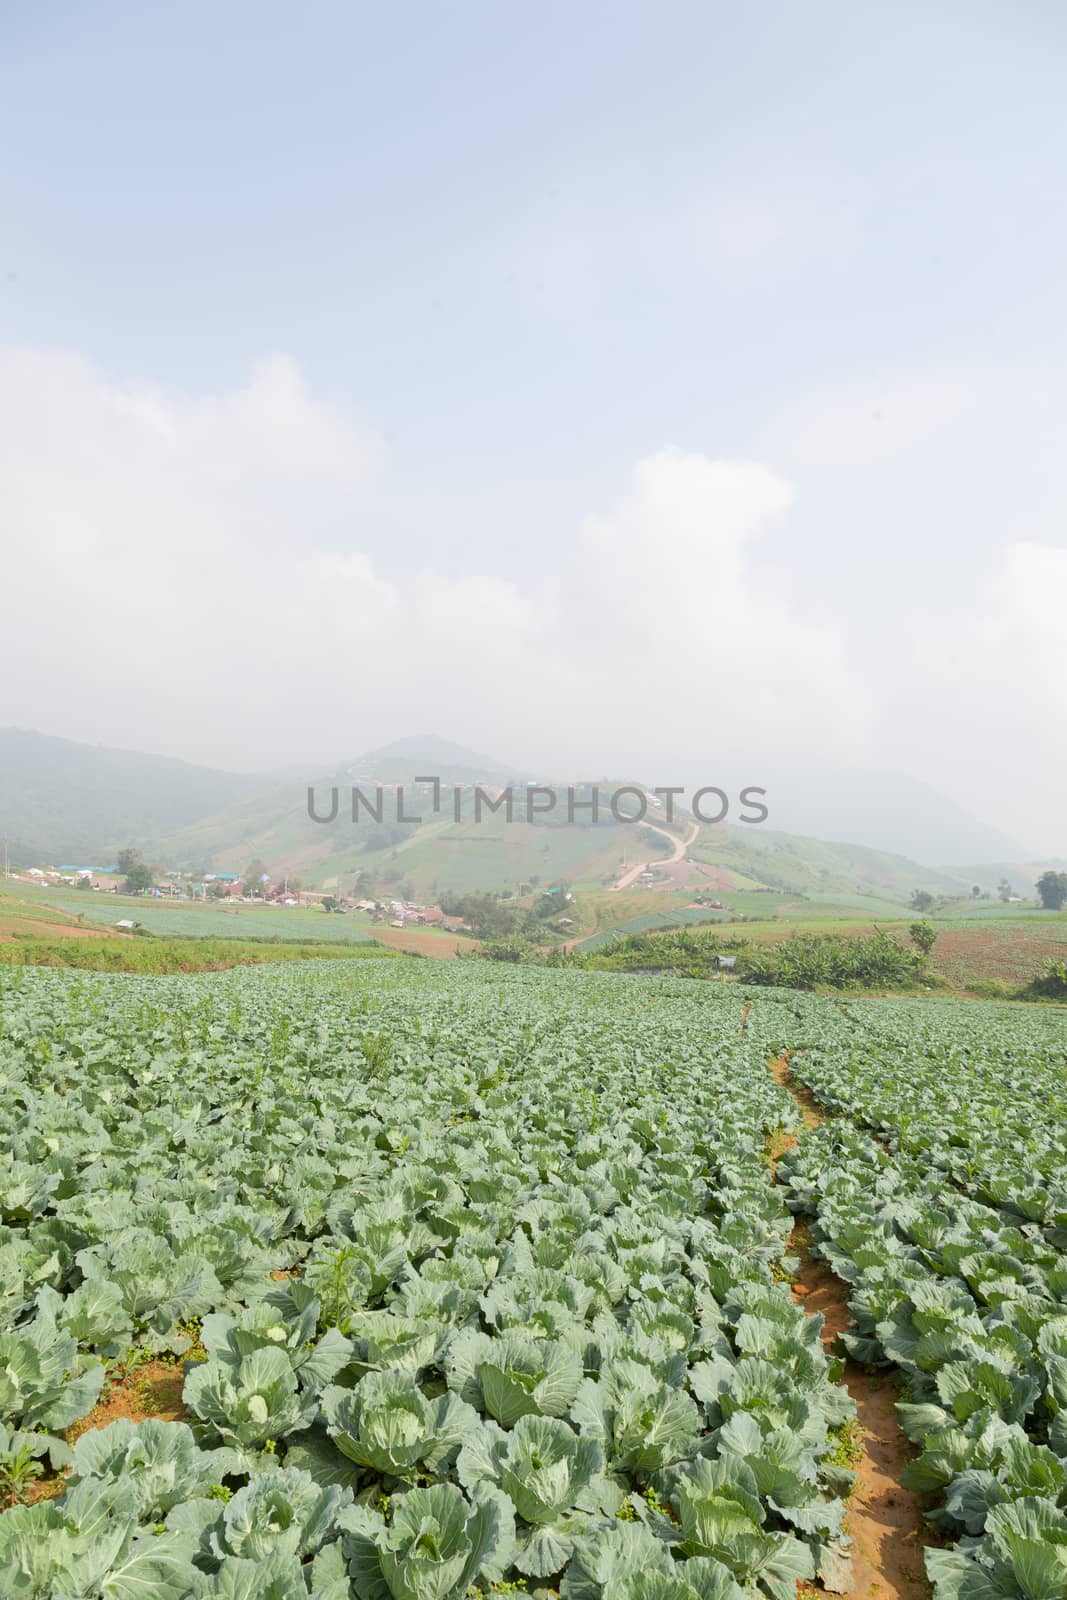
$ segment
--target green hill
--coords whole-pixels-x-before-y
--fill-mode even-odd
[[[281,788],[186,830],[169,841],[170,850],[183,864],[206,861],[224,870],[240,870],[252,855],[262,858],[274,872],[298,873],[305,881],[351,889],[359,878],[380,889],[408,884],[416,897],[427,898],[447,889],[483,890],[514,889],[521,883],[554,882],[606,886],[627,867],[667,855],[669,847],[641,827],[611,823],[571,825],[548,818],[530,823],[485,815],[475,825],[471,800],[466,801],[461,821],[432,815],[425,795],[425,820],[417,827],[396,823],[389,794],[380,826],[362,814],[354,824],[345,809],[331,825],[313,823],[306,814],[306,793]],[[904,857],[851,844],[833,844],[754,827],[704,826],[687,853],[689,862],[715,869],[704,881],[696,871],[686,874],[687,885],[728,891],[769,889],[807,896],[855,897],[901,905],[920,887],[936,894],[959,895],[966,887],[949,873],[920,865]],[[328,786],[317,786],[317,803],[329,806]],[[405,802],[409,812],[420,800],[409,795]]]
[[[905,903],[917,888],[938,894],[957,895],[964,891],[960,880],[945,870],[925,867],[903,856],[846,842],[833,843],[756,827],[725,826],[705,829],[689,853],[691,858],[724,868],[740,882],[741,877],[766,887],[808,895],[862,895]]]
[[[1004,861],[967,865],[945,871],[952,871],[967,886],[977,884],[983,890],[993,894],[998,892],[1000,883],[1005,880],[1009,883],[1011,894],[1026,899],[1036,899],[1036,880],[1046,870],[1062,871],[1067,870],[1067,860],[1061,858],[1034,862]]]
[[[106,866],[119,848],[134,842],[148,855],[157,855],[166,836],[200,818],[236,804],[264,787],[262,777],[243,775],[197,766],[175,759],[79,743],[17,728],[0,729],[0,835],[6,837],[11,860],[29,865],[43,861]]]
[[[441,813],[434,815],[430,789],[411,786],[411,776],[379,764],[370,774],[383,783],[384,799],[380,823],[360,809],[357,822],[352,820],[350,798],[353,779],[329,778],[315,785],[316,806],[326,815],[335,782],[340,794],[337,820],[327,824],[309,819],[306,786],[282,786],[170,836],[166,850],[176,865],[191,866],[206,862],[223,870],[240,870],[253,855],[262,858],[275,874],[285,870],[311,883],[350,889],[357,878],[372,879],[378,888],[410,883],[413,893],[424,899],[444,889],[492,891],[531,882],[609,882],[624,868],[657,855],[658,837],[605,817],[596,827],[585,821],[569,825],[553,816],[525,821],[520,783],[512,822],[485,810],[475,821],[472,780],[445,776],[445,769],[421,759],[418,772],[442,777]],[[395,783],[404,784],[404,815],[422,815],[419,826],[397,821]],[[452,784],[463,783],[460,820],[454,820]],[[368,774],[369,761],[349,763],[358,777]]]
[[[332,788],[338,789],[339,813],[336,822],[321,824],[308,817],[307,781],[300,774],[242,775],[10,729],[0,732],[0,833],[8,836],[12,859],[27,864],[68,862],[102,866],[124,845],[135,845],[162,866],[241,871],[252,856],[262,858],[273,875],[298,875],[308,886],[406,890],[419,899],[435,898],[444,890],[516,890],[519,885],[560,882],[600,887],[614,883],[624,868],[669,855],[670,842],[649,829],[617,823],[609,814],[568,824],[562,796],[555,814],[522,821],[524,785],[556,781],[429,735],[402,740],[344,761],[315,781],[316,805],[329,810]],[[677,891],[761,892],[904,904],[917,887],[948,896],[967,892],[972,869],[928,869],[899,854],[755,827],[721,825],[702,828],[683,865],[672,871]],[[517,816],[513,823],[487,813],[474,822],[473,785],[515,787]],[[351,818],[352,785],[385,791],[381,819]],[[442,781],[441,810],[433,812],[430,786],[413,782],[432,775]],[[395,785],[405,788],[405,815],[422,815],[420,826],[397,818]],[[602,777],[595,780],[606,793],[625,780]],[[453,810],[453,786],[459,786],[462,799],[458,819]]]

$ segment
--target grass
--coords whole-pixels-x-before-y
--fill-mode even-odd
[[[32,905],[31,916],[46,913],[64,913],[103,928],[127,918],[139,922],[151,933],[182,938],[213,937],[336,943],[365,942],[371,938],[368,921],[354,914],[332,915],[317,908],[256,905],[228,906],[224,903],[171,902],[99,892],[38,890],[19,883],[17,899]],[[0,887],[0,918],[6,914],[12,902],[8,896],[15,886],[9,883]]]
[[[577,884],[574,902],[565,909],[577,924],[568,937],[582,940],[617,930],[627,932],[672,922],[676,927],[691,922],[755,918],[754,923],[744,922],[746,937],[753,927],[783,936],[799,923],[816,931],[835,931],[838,926],[870,925],[871,917],[899,919],[905,914],[902,904],[860,895],[801,895],[773,890],[717,890],[712,886],[669,890],[635,887],[619,892]],[[725,914],[694,906],[696,893],[721,900],[728,909]]]
[[[833,1441],[833,1446],[826,1458],[831,1464],[853,1470],[857,1467],[862,1460],[864,1454],[862,1429],[857,1419],[853,1418],[830,1431],[829,1436]]]
[[[957,923],[936,923],[938,939],[933,951],[932,966],[957,988],[975,991],[993,982],[1013,987],[1031,983],[1048,961],[1067,959],[1067,919],[1046,913],[1046,921],[993,919],[985,923],[970,919]]]
[[[415,925],[397,929],[379,924],[374,927],[372,938],[376,946],[386,948],[391,951],[421,955],[437,959],[449,959],[463,953],[469,953],[478,949],[477,941],[464,935],[450,934],[438,928]]]
[[[1049,960],[1067,960],[1067,913],[1049,913],[1008,917],[996,912],[983,921],[976,918],[929,918],[938,935],[928,964],[929,982],[961,996],[986,999],[1033,998],[1022,993],[1045,969]],[[728,954],[735,943],[769,946],[799,937],[833,935],[843,939],[869,938],[877,927],[909,945],[908,928],[917,918],[914,914],[874,920],[833,910],[836,914],[721,924],[714,929],[689,926],[685,931],[699,941],[721,942]],[[579,943],[578,952],[612,963],[612,939],[604,934]],[[655,967],[657,950],[647,948],[633,959],[638,968]],[[664,933],[663,956],[669,969],[683,956],[671,953],[669,937]],[[619,935],[646,930],[655,942],[659,930],[646,927],[639,930],[634,922],[620,926]],[[619,952],[619,966],[624,969],[629,959]]]
[[[0,943],[0,967],[42,966],[146,974],[165,974],[219,971],[241,965],[323,959],[394,958],[399,953],[372,941],[364,943],[270,943],[241,940],[101,937],[75,939],[61,935],[51,938],[21,937]]]
[[[724,913],[704,908],[690,906],[666,911],[650,911],[616,923],[602,931],[581,941],[581,950],[590,951],[607,946],[616,936],[661,929],[695,926],[703,924],[722,924],[729,920]]]
[[[920,917],[899,904],[860,895],[802,895],[771,891],[724,891],[720,897],[739,920],[722,919],[721,914],[692,910],[692,892],[667,893],[638,889],[620,894],[579,892],[570,911],[577,924],[571,935],[582,953],[608,953],[614,937],[717,921],[719,937],[767,945],[797,936],[831,934],[846,937],[869,937],[878,926],[907,942],[909,925]],[[927,918],[938,932],[929,967],[932,979],[963,995],[978,998],[1012,998],[1035,980],[1051,960],[1067,960],[1067,912],[1053,913],[989,902],[963,901]]]
[[[52,906],[27,903],[10,898],[3,892],[0,884],[0,939],[34,935],[44,930],[79,929],[79,919]]]

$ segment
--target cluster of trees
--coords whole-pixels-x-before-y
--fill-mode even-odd
[[[461,917],[475,937],[481,940],[543,942],[545,935],[544,923],[562,909],[557,897],[538,896],[532,908],[527,908],[511,899],[485,893],[461,894],[446,891],[441,897],[441,908],[449,915]]]
[[[567,956],[553,953],[548,963],[620,971],[668,971],[699,979],[715,975],[718,957],[728,953],[736,958],[735,975],[747,983],[804,989],[907,988],[928,978],[927,957],[937,935],[931,925],[919,922],[911,927],[912,944],[903,943],[880,930],[869,936],[799,935],[765,945],[737,938],[722,939],[689,929],[633,934],[595,952]]]
[[[1037,881],[1036,888],[1042,907],[1051,910],[1061,910],[1067,902],[1067,872],[1050,869],[1045,871]],[[939,898],[925,890],[917,890],[912,893],[910,904],[912,909],[924,916],[939,905],[945,903],[944,897]],[[1013,886],[1007,877],[1002,877],[997,884],[997,895],[1002,903],[1008,903],[1013,897]],[[990,897],[979,885],[972,885],[971,896],[975,899]]]
[[[136,894],[141,893],[154,886],[157,870],[146,863],[140,851],[132,846],[119,852],[116,859],[119,871],[124,876],[123,892],[127,894]]]
[[[1049,869],[1045,871],[1037,881],[1036,887],[1044,909],[1056,911],[1062,909],[1067,902],[1067,872]]]

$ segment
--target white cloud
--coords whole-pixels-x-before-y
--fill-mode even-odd
[[[811,472],[848,470],[865,471],[916,446],[935,446],[948,432],[972,419],[979,408],[988,375],[933,371],[923,373],[893,374],[881,379],[868,377],[811,391],[795,406],[778,418],[764,440],[765,447]]]
[[[664,450],[639,462],[630,491],[608,515],[586,520],[574,628],[584,615],[612,679],[626,690],[606,712],[618,741],[635,719],[659,762],[677,761],[682,752],[748,747],[779,758],[808,745],[811,715],[819,717],[822,748],[840,755],[864,751],[872,712],[840,631],[829,619],[802,616],[756,553],[760,536],[785,517],[793,499],[791,487],[764,465]]]
[[[1025,768],[1062,793],[1067,680],[1059,639],[1067,604],[1067,553],[1037,541],[1012,543],[979,611],[950,630],[941,611],[915,642],[872,656],[847,628],[848,601],[801,599],[794,582],[810,563],[792,486],[766,464],[664,448],[639,460],[617,502],[595,513],[575,500],[570,526],[510,554],[510,571],[409,569],[397,558],[410,505],[380,438],[315,399],[290,361],[271,357],[233,392],[197,397],[110,382],[77,356],[24,350],[0,354],[0,517],[5,537],[5,595],[0,657],[7,694],[1,719],[77,738],[169,752],[225,765],[278,765],[349,754],[411,729],[435,729],[479,747],[593,773],[625,768],[655,781],[708,764],[724,749],[773,760],[874,759],[949,783],[964,801],[978,761],[996,752],[1010,726],[1013,752],[1025,741]],[[1016,815],[1018,781],[993,777],[976,812]],[[433,528],[448,562],[462,561],[462,527]],[[492,519],[500,519],[499,483],[493,486]]]
[[[544,299],[564,304],[602,297],[618,280],[650,282],[654,304],[667,284],[687,283],[706,294],[710,281],[732,289],[815,265],[838,268],[854,254],[863,231],[858,215],[863,205],[842,173],[828,187],[825,167],[809,170],[799,163],[786,167],[778,150],[771,161],[753,158],[742,173],[683,171],[656,175],[650,182],[632,169],[610,176],[567,171],[540,196],[530,197],[520,216],[487,252],[481,240],[474,270],[503,273],[532,304]]]
[[[1067,549],[1031,542],[1018,542],[1003,549],[996,572],[983,584],[980,602],[971,614],[950,619],[928,614],[918,628],[906,678],[901,679],[887,721],[896,747],[910,743],[913,767],[936,786],[955,794],[976,814],[1003,818],[1011,834],[1047,854],[1065,854],[1063,794],[1067,781],[1067,653],[1062,642],[1067,611]]]
[[[110,383],[75,356],[19,350],[0,359],[0,407],[11,591],[21,598],[4,632],[3,652],[22,689],[14,718],[68,734],[166,748],[213,760],[278,759],[280,736],[301,747],[356,746],[368,724],[381,734],[414,725],[463,726],[481,744],[499,738],[597,764],[619,751],[668,758],[675,740],[699,748],[710,686],[733,685],[715,709],[719,737],[756,720],[768,740],[793,738],[801,705],[814,701],[853,727],[863,719],[837,633],[795,617],[787,601],[762,591],[749,557],[761,531],[788,511],[791,490],[764,466],[666,450],[638,463],[629,492],[603,517],[586,519],[563,570],[541,570],[536,547],[520,581],[489,572],[391,571],[391,539],[378,537],[374,509],[390,499],[382,442],[313,399],[291,362],[272,357],[233,393],[192,397]]]
[[[1060,815],[1067,757],[1067,649],[1063,643],[1067,613],[1067,549],[1022,541],[1006,548],[1000,570],[987,587],[983,610],[974,618],[965,647],[973,682],[972,715],[977,729],[1003,729],[1014,760],[996,764],[1011,767],[1010,779],[1016,778],[1022,745],[1026,752],[1025,767],[1032,772],[1043,770],[1048,783],[1055,785],[1048,798]]]

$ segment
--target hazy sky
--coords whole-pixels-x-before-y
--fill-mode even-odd
[[[714,779],[717,749],[746,749],[753,763],[852,763],[910,771],[1042,851],[1067,851],[1067,524],[1065,520],[1067,13],[1059,4],[545,4],[133,4],[0,0],[0,722],[237,767],[308,764],[427,729],[517,761]]]

